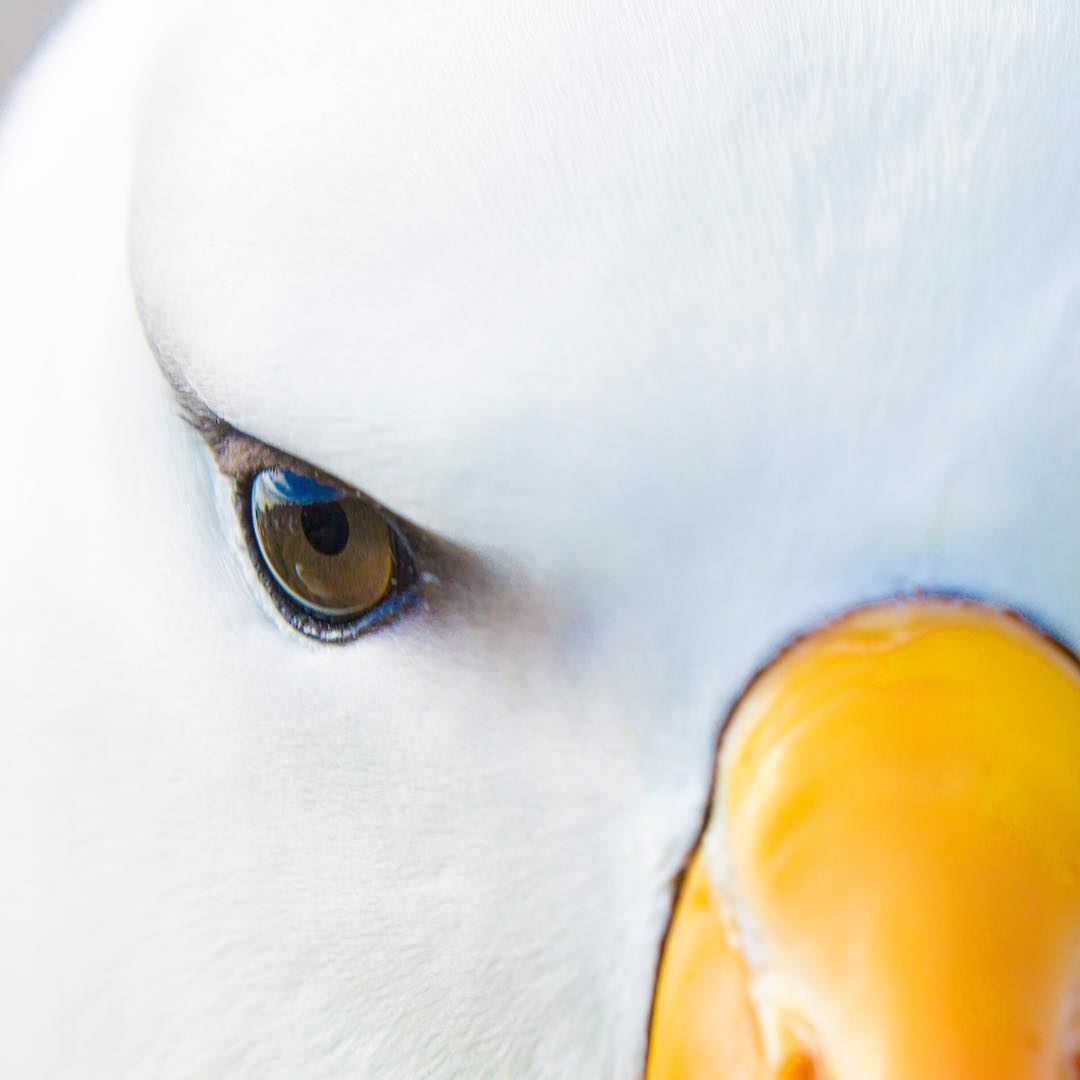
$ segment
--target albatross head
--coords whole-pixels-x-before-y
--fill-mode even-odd
[[[5,700],[0,734],[3,1074],[241,1076],[739,1078],[1057,1077],[1076,1050],[1080,955],[1080,588],[1080,97],[1075,93],[1080,26],[1064,7],[806,7],[701,3],[429,4],[143,3],[93,0],[56,39],[16,95],[0,141],[0,353],[5,358]]]

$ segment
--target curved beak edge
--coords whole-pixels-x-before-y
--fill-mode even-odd
[[[1075,658],[1028,623],[995,607],[940,598],[901,599],[858,609],[800,639],[757,678],[733,712],[721,738],[712,813],[685,875],[663,951],[651,1022],[647,1080],[908,1080],[912,1078],[1052,1080],[1074,1075],[1080,1043],[1080,706],[1080,671]]]

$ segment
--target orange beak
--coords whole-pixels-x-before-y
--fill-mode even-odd
[[[929,599],[886,603],[854,612],[799,641],[758,678],[733,713],[721,743],[712,813],[682,886],[662,958],[651,1031],[647,1080],[825,1080],[1056,1080],[1075,1075],[1080,1035],[1080,675],[1075,659],[1017,617],[974,603]]]

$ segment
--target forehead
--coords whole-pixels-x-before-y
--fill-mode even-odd
[[[1074,89],[1079,28],[1065,9],[848,7],[696,3],[349,4],[324,0],[305,6],[230,0],[171,44],[146,107],[137,163],[132,244],[136,287],[150,336],[208,404],[235,424],[341,474],[420,522],[470,541],[499,543],[544,505],[600,529],[634,503],[730,532],[733,507],[754,511],[767,529],[779,504],[815,490],[834,518],[893,489],[902,540],[927,534],[965,467],[996,476],[1004,513],[1014,514],[1037,458],[1079,456],[1070,420],[1080,400],[1076,367],[1080,103]],[[983,492],[958,483],[968,518],[996,517]],[[895,528],[885,509],[866,528]]]

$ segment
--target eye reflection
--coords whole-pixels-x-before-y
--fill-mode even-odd
[[[398,546],[391,526],[368,500],[288,469],[266,469],[256,475],[251,486],[251,514],[256,544],[265,566],[280,589],[305,612],[333,620],[356,619],[375,608],[392,593],[396,583]]]

